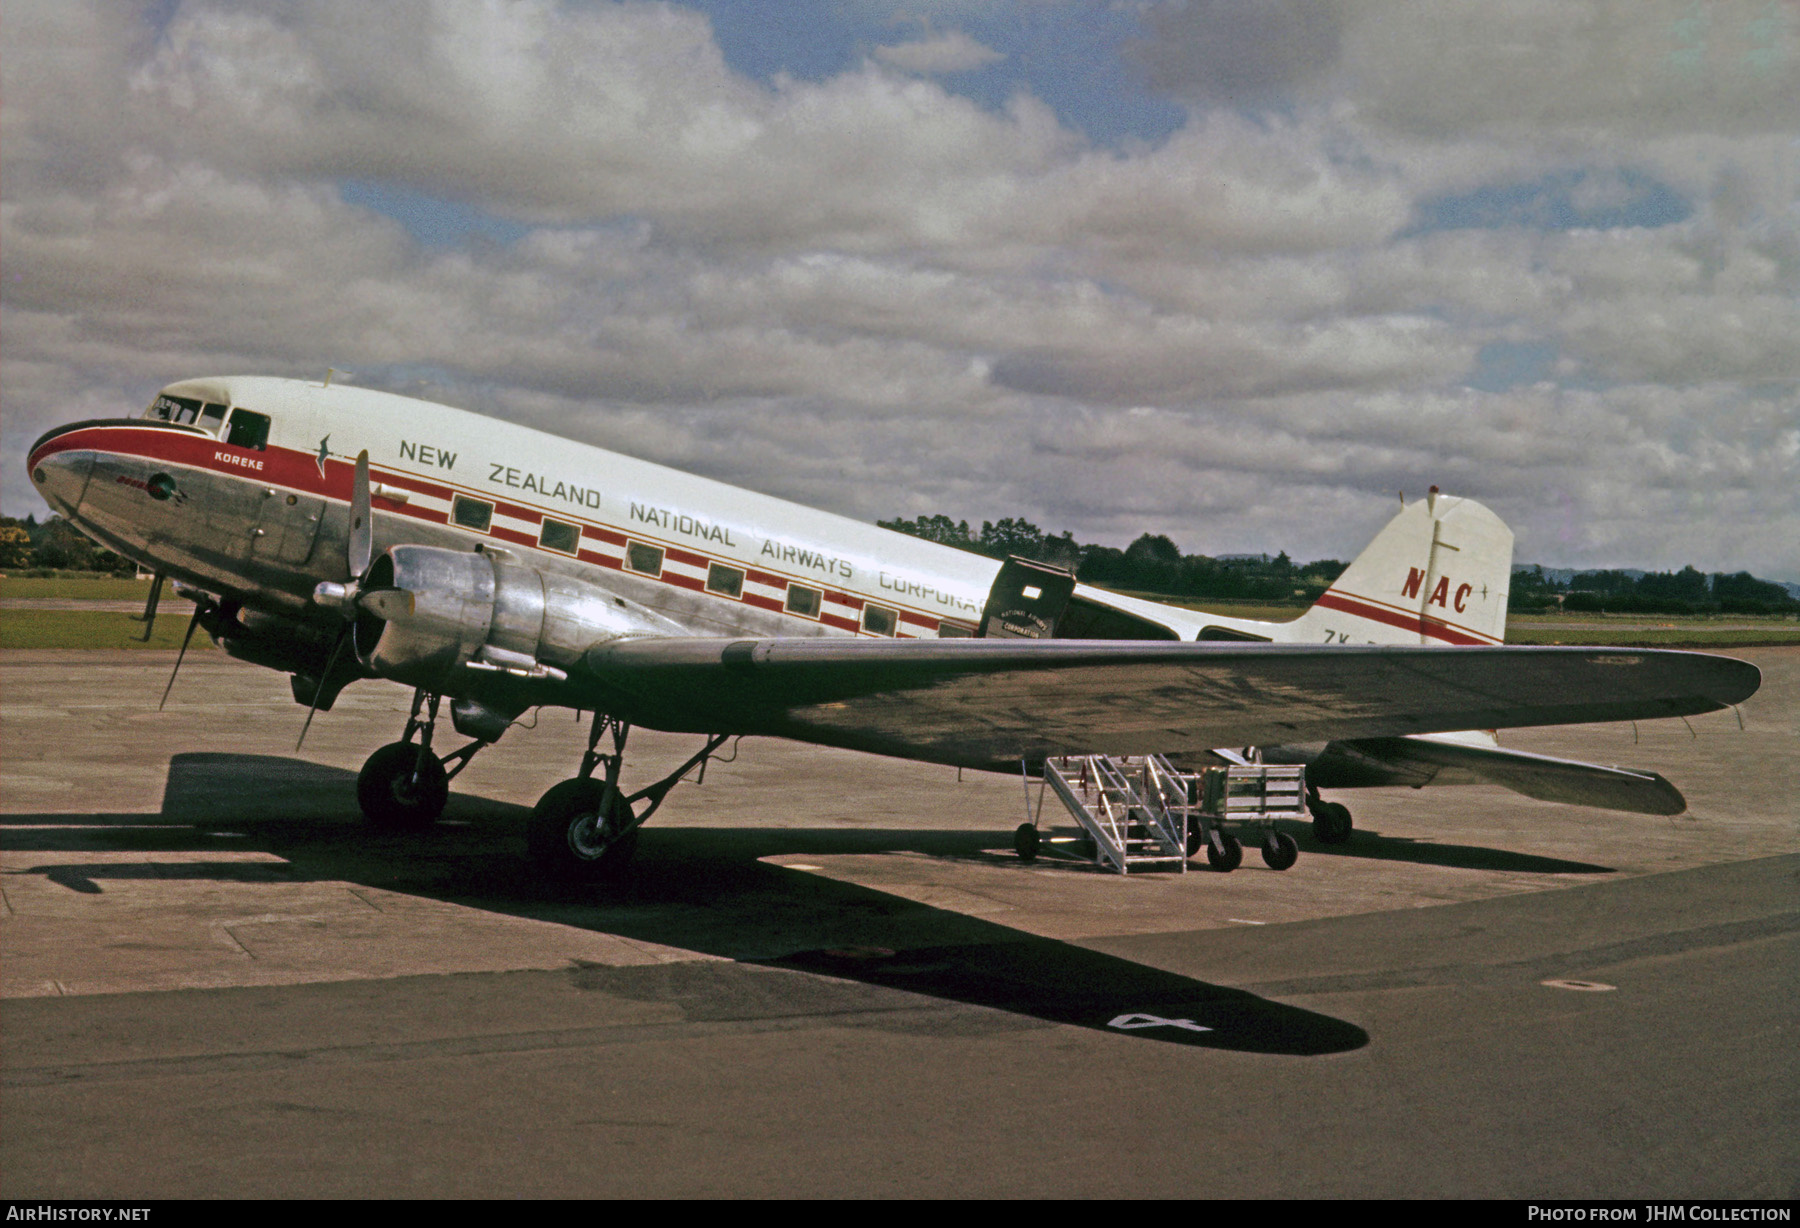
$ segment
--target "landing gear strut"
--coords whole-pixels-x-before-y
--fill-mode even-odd
[[[627,797],[618,784],[630,725],[618,719],[595,713],[578,776],[555,785],[541,797],[528,823],[527,842],[529,856],[547,876],[567,881],[596,881],[617,876],[627,865],[636,847],[638,830],[680,780],[697,765],[703,764],[731,735],[710,735],[704,747],[669,776]],[[612,751],[609,755],[596,749],[602,737],[611,734]],[[594,779],[595,768],[604,766],[603,780]]]
[[[417,689],[402,740],[382,746],[370,755],[358,776],[357,798],[365,818],[378,827],[401,830],[429,827],[441,815],[447,803],[449,783],[486,744],[478,739],[442,759],[430,750],[442,696]]]
[[[1352,813],[1342,804],[1324,801],[1315,790],[1308,788],[1306,803],[1313,819],[1312,832],[1315,839],[1324,844],[1340,844],[1349,840],[1353,831]]]

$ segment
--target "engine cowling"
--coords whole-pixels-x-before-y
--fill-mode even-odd
[[[597,643],[646,630],[655,616],[630,606],[614,594],[583,580],[539,570],[487,552],[462,552],[421,545],[399,545],[378,556],[358,588],[352,640],[361,663],[374,674],[417,686],[447,690],[459,670],[500,671],[526,677],[561,679],[586,650]]]

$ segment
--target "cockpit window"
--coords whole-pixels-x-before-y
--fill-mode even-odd
[[[164,394],[158,396],[146,412],[145,417],[185,424],[193,423],[200,412],[202,403],[196,399],[173,396]]]
[[[204,405],[198,420],[198,425],[203,428],[216,433],[222,422],[227,411],[227,406],[220,403],[208,403]]]
[[[239,408],[232,410],[226,442],[233,446],[262,450],[266,448],[270,427],[270,418],[266,415]]]

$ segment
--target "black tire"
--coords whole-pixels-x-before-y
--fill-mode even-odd
[[[572,778],[554,786],[539,800],[528,823],[527,842],[530,857],[548,876],[565,881],[594,881],[614,877],[627,867],[637,846],[638,832],[635,826],[622,837],[608,839],[608,832],[630,822],[632,812],[621,793],[592,778]]]
[[[1322,844],[1335,845],[1348,841],[1353,831],[1353,821],[1350,811],[1341,803],[1325,802],[1313,810],[1312,834]]]
[[[1277,871],[1284,871],[1290,868],[1296,863],[1298,855],[1297,842],[1289,835],[1279,832],[1272,832],[1262,847],[1262,858],[1270,868]]]
[[[398,742],[383,746],[372,753],[360,771],[357,782],[357,799],[363,814],[372,824],[384,828],[402,830],[427,828],[441,816],[447,803],[449,788],[447,772],[436,755],[414,743]]]
[[[1205,834],[1200,824],[1190,819],[1186,837],[1186,856],[1191,859],[1196,858],[1207,845]]]
[[[1027,863],[1033,862],[1037,859],[1041,838],[1038,829],[1030,823],[1023,823],[1014,832],[1014,847],[1021,861]]]
[[[1209,864],[1213,870],[1223,873],[1228,873],[1236,869],[1242,863],[1243,851],[1241,843],[1232,835],[1215,828],[1207,846],[1207,856]]]

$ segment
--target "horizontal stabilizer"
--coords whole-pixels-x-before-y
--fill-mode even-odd
[[[1687,809],[1685,799],[1676,787],[1656,772],[1605,766],[1530,753],[1425,737],[1342,740],[1331,744],[1309,769],[1309,781],[1326,788],[1360,784],[1448,785],[1453,784],[1495,784],[1538,800],[1655,815],[1675,815]]]
[[[1754,693],[1761,679],[1756,667],[1735,659],[1691,652],[1545,647],[1481,648],[1060,640],[644,639],[601,644],[586,655],[593,706],[645,726],[677,731],[767,734],[948,764],[989,767],[1060,754],[1193,753],[1217,747],[1384,737],[1455,730],[1642,719],[1714,711]]]

